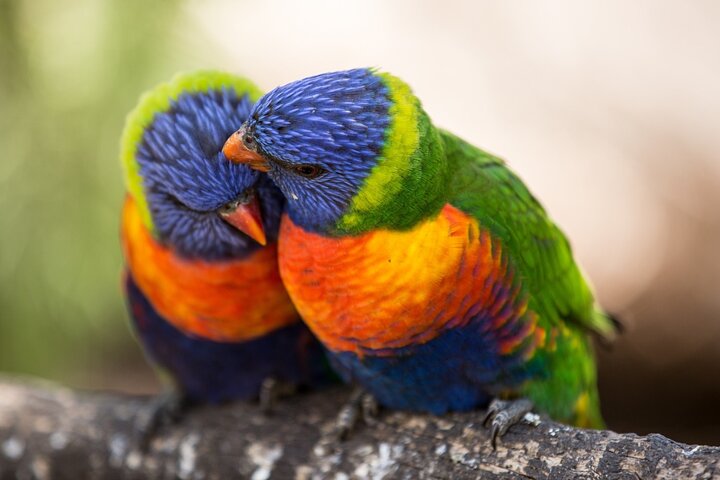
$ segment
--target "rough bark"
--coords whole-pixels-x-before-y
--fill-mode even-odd
[[[271,416],[262,415],[256,405],[240,404],[193,410],[177,425],[162,430],[145,454],[137,449],[135,427],[147,410],[148,399],[115,394],[83,393],[48,384],[0,380],[0,478],[76,479],[151,478],[208,479],[250,478],[254,480],[277,479],[351,478],[552,479],[636,478],[697,479],[720,478],[720,447],[682,445],[659,435],[640,435],[573,429],[541,418],[536,426],[525,424],[513,427],[500,442],[495,452],[489,445],[488,432],[480,425],[481,411],[440,417],[394,412],[383,413],[377,426],[361,427],[347,442],[334,441],[333,429],[335,414],[348,395],[347,388],[297,396],[282,402]]]

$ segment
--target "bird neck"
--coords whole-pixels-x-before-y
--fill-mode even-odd
[[[140,212],[132,198],[128,196],[123,211],[121,234],[123,252],[127,267],[134,281],[153,307],[166,321],[187,334],[219,342],[235,342],[252,340],[280,328],[298,321],[297,314],[282,283],[277,265],[277,243],[258,249],[246,257],[239,259],[211,262],[180,257],[171,249],[155,241],[143,223]]]
[[[347,209],[329,232],[338,235],[355,235],[378,229],[407,230],[440,211],[445,202],[452,169],[444,152],[444,144],[440,135],[422,108],[417,108],[415,117],[410,118],[407,124],[394,125],[389,130],[385,144],[377,164],[363,183]]]

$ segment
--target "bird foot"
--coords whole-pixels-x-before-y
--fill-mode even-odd
[[[523,398],[515,400],[506,400],[494,399],[490,404],[483,420],[483,425],[487,427],[489,422],[491,427],[490,437],[493,450],[496,450],[497,439],[505,434],[510,427],[520,422],[526,414],[532,410],[534,404],[528,399]]]
[[[169,391],[160,394],[154,397],[139,419],[136,428],[140,450],[143,452],[147,451],[151,442],[159,430],[165,427],[173,425],[179,422],[190,403],[186,396],[181,393],[174,391]]]
[[[268,377],[261,384],[259,396],[259,403],[261,412],[266,415],[271,414],[279,399],[290,396],[297,392],[297,386],[296,384],[279,380],[273,377]]]
[[[376,399],[370,394],[360,388],[356,388],[348,401],[341,409],[336,420],[336,432],[338,439],[342,441],[348,439],[351,433],[360,421],[363,421],[366,425],[371,426],[377,424],[377,418],[379,411],[379,406]]]

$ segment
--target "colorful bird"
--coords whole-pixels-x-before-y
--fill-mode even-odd
[[[409,86],[397,77],[367,68],[317,75],[277,88],[258,100],[248,119],[223,147],[227,158],[267,173],[287,198],[287,213],[281,221],[279,259],[282,278],[304,321],[331,352],[333,364],[346,380],[359,383],[385,407],[441,413],[449,411],[474,409],[500,398],[489,407],[493,441],[533,406],[560,421],[588,427],[602,427],[590,331],[611,338],[615,329],[613,321],[597,306],[591,290],[573,258],[568,241],[520,179],[501,160],[434,126]]]
[[[204,71],[180,75],[146,94],[129,115],[122,139],[122,160],[128,192],[122,215],[122,245],[127,267],[125,281],[127,302],[133,325],[147,355],[175,384],[169,395],[160,398],[148,429],[166,413],[174,414],[183,404],[214,403],[259,397],[264,386],[313,386],[328,383],[332,377],[321,346],[301,321],[283,286],[277,268],[277,234],[284,198],[269,180],[245,166],[229,163],[220,150],[236,126],[247,119],[254,101],[260,97],[260,91],[248,80],[220,72]]]

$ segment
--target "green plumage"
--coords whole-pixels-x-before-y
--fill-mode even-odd
[[[365,69],[319,75],[283,86],[259,101],[245,129],[255,132],[254,142],[273,153],[264,157],[268,173],[289,200],[286,208],[294,226],[287,234],[311,247],[319,245],[352,256],[364,281],[354,284],[341,274],[347,258],[318,255],[306,265],[292,251],[283,274],[294,301],[306,307],[306,321],[317,328],[321,340],[336,346],[335,361],[344,377],[358,382],[386,406],[437,412],[483,407],[493,396],[528,397],[538,408],[558,420],[582,426],[602,427],[590,333],[609,338],[614,335],[614,323],[596,304],[591,289],[574,260],[568,241],[523,183],[501,160],[434,126],[408,85],[395,76]],[[315,304],[321,296],[328,305],[350,298],[372,297],[360,301],[375,308],[353,318],[353,311],[330,317]],[[386,264],[398,248],[413,254],[403,259],[416,275],[406,276]],[[323,175],[299,178],[287,165],[322,166]],[[402,294],[391,297],[374,282],[399,282]],[[385,248],[376,238],[389,243],[387,259],[377,253]],[[429,231],[434,235],[426,246],[422,243]],[[322,283],[314,276],[322,266]],[[383,317],[384,311],[393,311],[392,318]]]
[[[599,428],[604,426],[599,407],[593,349],[588,334],[592,332],[609,339],[615,335],[615,325],[596,304],[591,290],[573,257],[569,242],[521,180],[509,169],[503,160],[469,144],[451,133],[435,127],[417,99],[408,89],[402,98],[395,92],[396,100],[412,106],[414,110],[404,118],[394,118],[400,129],[407,129],[406,123],[415,124],[416,148],[399,163],[397,157],[402,155],[386,144],[385,157],[393,158],[394,162],[380,158],[371,176],[393,178],[395,185],[401,185],[391,193],[385,190],[382,200],[360,214],[351,211],[343,219],[352,218],[353,222],[341,222],[336,234],[357,234],[379,228],[410,230],[421,220],[436,216],[445,204],[450,204],[478,220],[479,226],[498,238],[516,276],[515,281],[528,301],[528,309],[536,314],[539,327],[546,333],[545,346],[538,349],[524,368],[545,372],[524,383],[521,388],[506,391],[509,396],[526,395],[542,410],[559,420],[578,425]],[[368,180],[355,199],[374,192]],[[400,85],[395,78],[394,87]],[[399,164],[405,166],[400,173]]]
[[[571,248],[565,236],[549,218],[544,209],[517,176],[499,159],[471,145],[450,133],[441,131],[448,163],[454,174],[448,186],[448,202],[477,219],[481,227],[490,230],[501,242],[515,270],[520,275],[519,282],[529,299],[528,307],[537,314],[540,326],[547,332],[556,327],[558,335],[554,350],[544,349],[537,351],[531,363],[542,363],[552,374],[549,378],[526,382],[522,392],[555,418],[598,428],[603,425],[599,409],[593,353],[587,334],[590,330],[607,337],[614,335],[614,324],[595,304],[591,290],[573,258]]]

